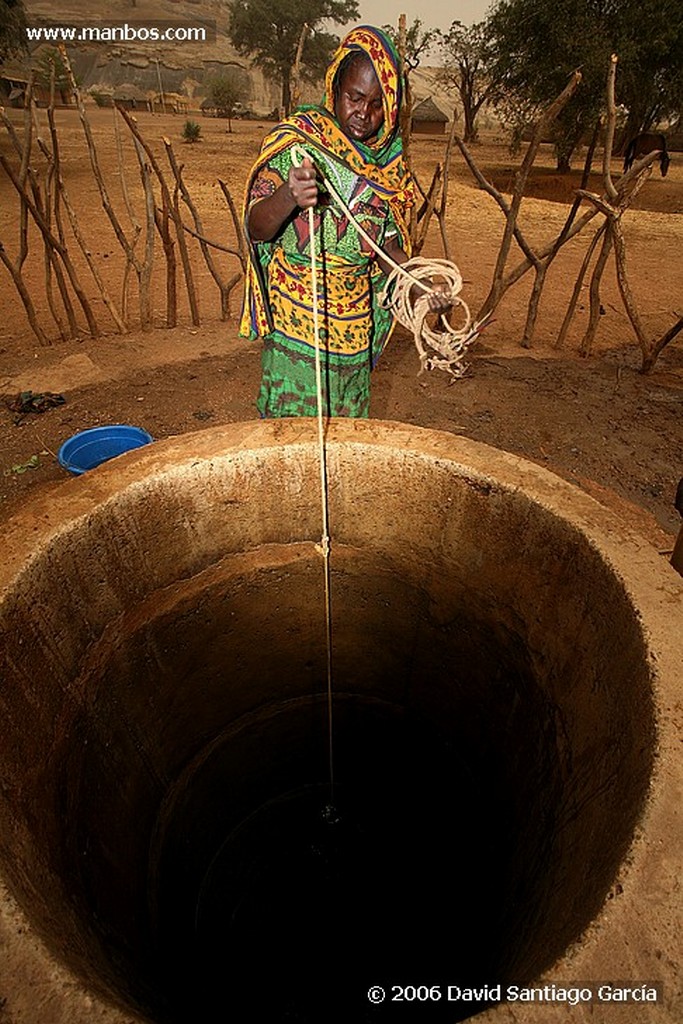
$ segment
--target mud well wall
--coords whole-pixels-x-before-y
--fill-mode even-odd
[[[513,476],[526,465],[487,448],[431,432],[373,424],[335,426],[329,448],[333,608],[334,737],[337,825],[320,823],[328,792],[325,681],[326,660],[316,445],[309,424],[246,424],[165,442],[64,486],[57,501],[14,529],[17,573],[6,591],[0,621],[4,656],[1,863],[10,887],[49,948],[97,991],[156,1020],[182,1020],[202,989],[207,1013],[224,998],[226,972],[248,983],[255,954],[281,979],[277,996],[263,996],[266,1013],[284,999],[308,1013],[296,981],[297,963],[314,964],[323,997],[340,971],[349,1000],[386,970],[403,977],[421,967],[452,983],[530,980],[551,966],[597,915],[624,858],[645,805],[656,746],[652,661],[640,616],[620,575],[577,524],[487,465],[499,461]],[[554,490],[554,478],[534,468],[529,482]],[[562,497],[576,492],[557,481]]]

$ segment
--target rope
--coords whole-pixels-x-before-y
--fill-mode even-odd
[[[314,207],[310,207],[308,211],[311,263],[313,318],[315,345],[315,365],[321,504],[322,534],[320,544],[315,547],[323,558],[326,633],[327,705],[329,778],[329,802],[324,812],[326,819],[331,820],[335,817],[334,806],[334,763],[333,718],[332,657],[332,630],[331,607],[330,562],[329,505],[325,436],[323,412],[322,380],[317,280],[317,259],[315,241]]]
[[[476,336],[482,324],[472,325],[468,307],[459,295],[462,285],[462,277],[457,267],[448,261],[414,258],[400,265],[381,249],[359,223],[328,178],[318,169],[325,186],[359,233],[381,258],[392,267],[382,298],[382,304],[391,311],[397,320],[412,331],[420,360],[420,370],[436,368],[443,369],[455,377],[461,377],[466,369],[462,356]],[[332,822],[338,821],[334,803],[334,746],[333,723],[332,638],[329,512],[329,499],[323,404],[314,207],[308,207],[308,218],[310,247],[314,336],[322,531],[320,544],[315,548],[323,557],[326,636],[328,754],[329,760],[329,802],[323,813],[325,820]],[[443,313],[437,317],[443,330],[435,331],[426,323],[429,310],[428,294],[433,290],[432,278],[436,275],[445,282],[453,305],[463,307],[465,325],[457,331]],[[299,167],[303,156],[311,156],[300,146],[295,144],[292,148],[292,163]],[[413,300],[411,293],[415,286],[424,293]],[[428,354],[424,342],[435,351],[436,355]],[[429,278],[428,285],[422,278]]]
[[[394,269],[388,277],[382,304],[388,308],[402,325],[411,331],[420,361],[418,376],[425,370],[440,369],[446,371],[454,378],[461,378],[468,368],[464,358],[469,347],[477,337],[483,325],[484,319],[473,325],[468,305],[458,296],[462,286],[462,277],[456,265],[446,260],[412,257],[404,266],[410,269],[410,279],[399,275]],[[411,295],[413,282],[423,286],[422,278],[428,278],[432,282],[435,276],[442,279],[454,308],[460,307],[464,316],[464,325],[458,329],[454,328],[445,314],[438,314],[437,322],[441,329],[436,330],[429,325],[428,316],[435,316],[430,309],[428,297],[423,294],[414,299]]]
[[[468,306],[459,296],[462,286],[462,277],[456,265],[446,260],[415,257],[401,265],[382,249],[364,229],[324,172],[316,164],[316,169],[325,187],[359,233],[381,259],[392,267],[381,298],[382,307],[390,310],[396,319],[412,333],[420,361],[418,376],[425,370],[442,369],[455,378],[463,377],[467,369],[464,357],[469,347],[477,337],[488,316],[473,324]],[[431,327],[427,319],[431,313],[427,296],[433,290],[434,278],[442,279],[454,309],[460,308],[464,316],[464,325],[455,329],[444,313],[437,315],[438,331]],[[297,144],[293,147],[293,161],[298,167],[304,155],[314,162],[314,157]],[[415,286],[423,293],[414,299],[411,294]],[[309,219],[311,238],[313,221]]]

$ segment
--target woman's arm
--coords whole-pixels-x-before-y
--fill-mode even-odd
[[[274,193],[253,203],[247,217],[248,230],[251,238],[257,241],[269,241],[276,237],[281,228],[297,209],[305,209],[315,206],[318,200],[318,187],[312,161],[305,156],[300,167],[291,167],[288,174],[288,180],[278,187]]]

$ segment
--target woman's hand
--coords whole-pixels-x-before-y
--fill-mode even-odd
[[[432,279],[427,279],[422,282],[431,289],[428,294],[416,284],[411,288],[410,299],[414,303],[417,298],[427,294],[430,311],[436,313],[444,313],[452,307],[453,303],[446,286],[444,282],[436,282]],[[386,245],[386,252],[397,264],[402,265],[408,261],[408,256],[400,246],[397,239],[393,236]],[[378,262],[386,274],[390,274],[394,268],[380,257]]]
[[[431,281],[431,291],[427,294],[430,311],[437,313],[443,313],[452,307],[453,303],[451,298],[444,284],[440,282],[435,283]]]
[[[287,181],[278,187],[274,193],[253,203],[248,214],[248,228],[251,238],[257,241],[269,241],[274,239],[283,226],[295,213],[299,209],[306,209],[315,206],[318,201],[318,189],[315,171],[311,159],[305,156],[300,167],[290,167]]]
[[[413,304],[419,298],[423,296],[427,297],[429,309],[432,313],[442,314],[449,310],[453,304],[452,300],[443,282],[436,282],[431,279],[423,279],[422,283],[431,289],[426,293],[422,288],[415,285],[410,289],[410,298]]]
[[[310,157],[304,157],[299,168],[293,165],[289,171],[287,184],[293,201],[300,209],[307,209],[316,205],[318,201],[318,189],[315,170]]]

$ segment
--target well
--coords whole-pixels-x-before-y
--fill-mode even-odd
[[[0,938],[7,951],[2,991],[7,1011],[28,1024],[192,1020],[348,1021],[464,1019],[486,1004],[371,1005],[366,994],[372,985],[476,986],[595,980],[662,983],[664,994],[637,1019],[674,1021],[678,926],[670,894],[678,880],[675,820],[680,804],[680,770],[673,758],[673,717],[683,655],[681,579],[660,556],[593,500],[532,464],[461,438],[391,423],[334,422],[328,436],[332,562],[335,793],[329,812],[325,630],[315,423],[306,421],[232,425],[157,443],[59,487],[9,524],[1,573],[2,708],[0,862],[6,887],[0,910]],[[566,1020],[567,1007],[490,1008],[480,1020]],[[576,1006],[571,1020],[611,1021],[623,1006]]]

